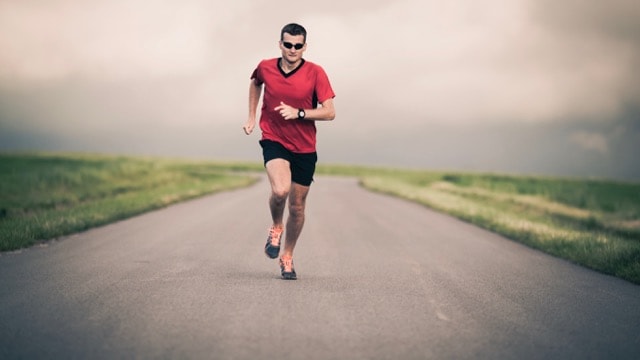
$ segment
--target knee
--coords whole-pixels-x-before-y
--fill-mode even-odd
[[[279,202],[285,202],[289,194],[289,189],[284,187],[279,187],[277,188],[273,188],[272,191],[272,198]]]
[[[304,214],[305,208],[304,203],[298,202],[293,202],[289,204],[289,209],[290,215],[296,217],[300,217],[304,216]]]

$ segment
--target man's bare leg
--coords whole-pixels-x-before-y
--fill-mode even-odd
[[[273,223],[273,226],[281,228],[283,227],[283,222],[284,212],[286,205],[286,201],[289,195],[291,188],[291,175],[289,162],[283,159],[276,158],[267,162],[266,167],[267,174],[271,185],[271,195],[269,201],[269,205]]]
[[[292,183],[289,195],[289,216],[287,220],[285,238],[284,252],[282,256],[284,258],[292,258],[294,249],[304,224],[305,218],[305,212],[306,200],[310,187],[301,185],[296,183]]]

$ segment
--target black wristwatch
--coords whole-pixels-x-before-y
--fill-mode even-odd
[[[304,119],[306,114],[305,113],[304,109],[300,108],[299,110],[298,108],[298,119]]]

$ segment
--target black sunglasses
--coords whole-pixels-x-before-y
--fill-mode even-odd
[[[282,43],[285,48],[290,49],[293,47],[297,50],[299,50],[303,48],[304,44],[300,43],[293,44],[289,42],[284,42]]]

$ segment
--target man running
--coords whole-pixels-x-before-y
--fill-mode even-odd
[[[305,28],[298,24],[292,23],[282,27],[279,44],[281,57],[261,61],[253,72],[249,89],[249,117],[243,128],[247,135],[251,134],[255,126],[257,109],[264,84],[264,94],[259,125],[262,132],[261,144],[265,167],[271,186],[271,193],[269,201],[272,223],[264,250],[267,256],[274,259],[280,254],[280,240],[284,231],[285,237],[284,247],[280,260],[282,279],[293,280],[297,278],[293,263],[293,252],[305,221],[305,202],[314,175],[317,158],[316,147],[316,130],[315,121],[324,120],[332,120],[336,117],[333,101],[335,96],[327,75],[320,66],[303,59],[303,54],[307,47]],[[285,230],[284,219],[284,212],[288,199],[289,213]]]

